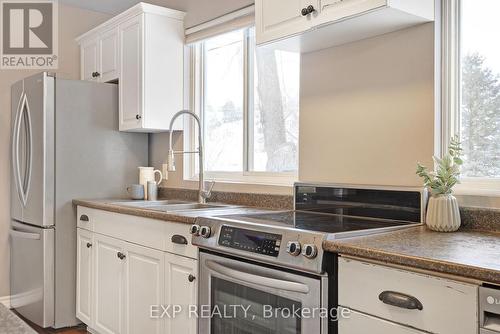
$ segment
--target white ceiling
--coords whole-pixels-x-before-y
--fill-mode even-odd
[[[119,13],[123,11],[140,2],[140,0],[83,0],[59,0],[59,2],[67,5],[77,7],[94,11],[106,13],[114,15]]]
[[[186,27],[190,27],[202,23],[243,7],[253,4],[255,0],[142,0],[145,2],[178,10],[185,11],[187,14],[185,22]],[[79,8],[115,15],[120,13],[140,2],[140,0],[59,0],[60,3]]]

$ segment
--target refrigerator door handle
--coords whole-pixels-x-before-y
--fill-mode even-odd
[[[41,236],[37,233],[25,232],[17,230],[13,229],[10,229],[9,233],[12,238],[28,239],[35,240],[40,240]]]
[[[28,100],[26,94],[23,94],[21,101],[20,108],[18,112],[17,120],[14,131],[15,135],[13,139],[13,145],[14,151],[13,155],[15,167],[13,172],[17,175],[16,179],[18,186],[18,190],[23,206],[26,207],[28,199],[31,181],[32,169],[32,126]],[[24,125],[26,129],[25,136],[25,147],[26,151],[21,153],[25,154],[26,163],[25,169],[23,177],[21,175],[19,159],[20,157],[19,146],[21,127]]]
[[[16,115],[14,119],[11,137],[12,142],[12,152],[11,152],[13,176],[14,180],[11,180],[16,183],[16,188],[20,199],[22,200],[20,193],[21,191],[21,185],[19,182],[19,174],[18,176],[19,169],[17,155],[18,157],[18,145],[19,143],[17,139],[18,137],[17,130],[18,128],[19,116],[24,98],[24,94],[23,92],[19,101],[17,110]]]

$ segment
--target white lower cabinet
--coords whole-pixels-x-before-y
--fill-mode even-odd
[[[197,305],[197,290],[198,260],[185,255],[198,256],[193,245],[171,245],[172,233],[181,235],[187,238],[189,225],[159,221],[134,217],[135,231],[126,227],[133,227],[123,215],[115,215],[96,210],[87,210],[79,208],[79,214],[85,214],[89,219],[89,224],[83,225],[80,221],[77,233],[77,317],[88,326],[90,332],[98,334],[152,334],[169,333],[197,334],[197,321],[195,317],[189,317],[189,309],[191,305]],[[178,305],[182,310],[174,317],[167,316],[162,312],[170,305]],[[158,243],[156,239],[158,232],[164,226],[165,243]],[[142,242],[145,246],[136,244],[139,240],[133,238],[139,234],[146,237]],[[174,249],[184,256],[171,253]],[[163,244],[162,249],[154,249],[159,244]],[[156,235],[148,234],[148,230],[155,231]]]
[[[477,334],[478,328],[478,285],[403,269],[386,266],[344,257],[340,257],[338,265],[338,304],[342,307],[355,311],[352,317],[339,320],[339,334],[390,333],[418,333],[422,331],[426,333],[453,334]]]
[[[166,322],[167,326],[166,333],[197,334],[197,319],[194,317],[189,317],[189,307],[192,305],[197,305],[197,293],[198,261],[196,260],[168,253],[165,253],[166,275],[166,305],[176,305],[180,306],[182,311],[174,318],[169,318]]]
[[[144,333],[157,334],[164,333],[163,327],[164,321],[151,317],[151,306],[164,305],[164,298],[165,276],[164,253],[160,251],[131,244],[126,245],[125,274],[125,329],[123,333],[133,334],[134,333]]]
[[[375,317],[350,310],[351,311],[347,312],[348,316],[340,318],[338,327],[339,333],[344,334],[420,334],[424,334],[424,332],[397,324]]]
[[[93,299],[94,303],[93,324],[93,328],[101,334],[113,334],[124,333],[123,329],[124,317],[124,280],[125,268],[124,264],[125,258],[122,259],[118,256],[124,254],[124,242],[120,240],[97,234],[94,234],[94,241],[95,246],[94,265],[95,270],[94,279],[94,289]]]
[[[92,315],[92,272],[93,242],[92,233],[83,229],[78,229],[77,238],[77,289],[76,293],[77,297],[76,314],[79,319],[90,326],[94,325],[91,323]]]

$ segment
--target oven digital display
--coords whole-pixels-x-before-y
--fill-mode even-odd
[[[237,228],[223,225],[221,229],[221,232],[219,237],[218,244],[225,247],[228,247],[250,252],[257,253],[270,256],[277,257],[279,253],[281,242],[281,235]]]

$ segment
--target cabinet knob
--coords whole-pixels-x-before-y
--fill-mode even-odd
[[[118,251],[117,256],[120,260],[124,260],[126,258],[125,254],[124,254],[120,252],[119,253]]]
[[[307,14],[310,14],[316,11],[313,5],[309,5],[306,9],[307,10]]]
[[[92,72],[92,77],[95,78],[99,77],[100,75],[100,73],[98,72]]]
[[[308,15],[308,11],[307,8],[302,8],[301,10],[301,14],[302,16],[306,16]]]
[[[197,278],[193,275],[191,273],[188,277],[188,281],[191,282],[192,282]]]
[[[143,117],[141,115],[137,114],[136,117],[137,120],[139,120]]]
[[[87,243],[86,246],[87,248],[91,248],[92,247],[92,243]]]

